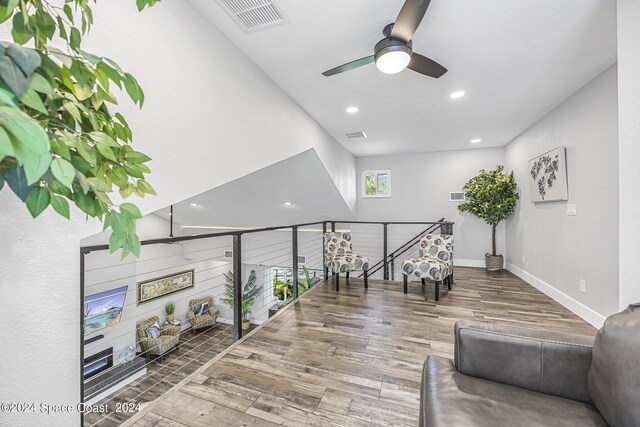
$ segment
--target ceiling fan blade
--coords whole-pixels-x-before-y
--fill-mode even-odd
[[[337,74],[367,65],[374,62],[374,56],[372,55],[352,61],[329,70],[322,73],[325,76],[331,76]]]
[[[438,78],[445,74],[448,70],[444,67],[438,63],[422,55],[418,54],[414,52],[411,57],[411,60],[407,68],[408,68],[414,71],[434,78]]]
[[[402,40],[406,42],[412,39],[414,34],[421,22],[426,12],[431,0],[406,0],[395,22],[390,36],[395,39]]]

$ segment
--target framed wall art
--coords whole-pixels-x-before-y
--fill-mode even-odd
[[[566,151],[565,147],[559,147],[529,160],[528,165],[531,202],[544,202],[568,200],[568,186],[566,162]]]
[[[194,269],[191,269],[152,279],[143,281],[137,283],[137,288],[138,304],[144,303],[184,289],[190,288],[194,286]]]

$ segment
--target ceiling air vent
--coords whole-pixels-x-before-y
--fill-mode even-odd
[[[299,256],[297,258],[298,260],[298,264],[303,265],[301,264],[306,264],[306,256]]]
[[[268,28],[285,22],[282,14],[273,3],[271,0],[217,0],[234,19],[245,32],[254,32]]]
[[[233,258],[233,251],[231,250],[225,250],[224,253],[224,258]]]
[[[367,138],[367,136],[365,132],[363,131],[358,131],[360,132],[346,133],[345,136],[348,139],[354,139]]]
[[[466,201],[466,193],[463,191],[455,191],[449,193],[449,201],[454,202],[461,202]]]

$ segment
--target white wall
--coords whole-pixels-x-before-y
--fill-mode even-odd
[[[620,196],[619,226],[620,232],[619,255],[620,282],[619,297],[619,308],[623,310],[628,304],[640,302],[640,222],[637,217],[640,210],[640,185],[638,169],[640,162],[640,83],[640,25],[640,2],[633,0],[618,0],[618,90],[619,128],[619,188]]]
[[[145,91],[146,99],[142,110],[124,101],[121,106],[132,128],[136,147],[152,157],[150,181],[162,197],[172,194],[185,199],[311,148],[315,149],[351,209],[355,203],[355,157],[337,142],[231,42],[187,2],[179,0],[164,0],[156,6],[138,14],[134,0],[108,0],[95,5],[95,24],[86,42],[85,49],[116,59],[122,68],[135,75]],[[167,206],[166,197],[146,198],[143,204],[146,213]]]
[[[474,216],[459,213],[457,209],[458,203],[449,202],[449,191],[461,191],[464,184],[481,169],[492,169],[504,162],[504,149],[499,148],[460,150],[441,152],[395,155],[357,158],[358,182],[358,220],[406,221],[435,221],[443,217],[454,222],[455,248],[455,258],[458,265],[484,266],[484,254],[491,251],[491,227]],[[366,169],[391,169],[391,198],[362,198],[361,172]],[[398,236],[396,246],[390,241],[390,252],[409,238],[410,231],[406,228],[395,226],[395,233],[409,236],[403,239]],[[504,226],[500,224],[497,236],[498,252],[504,254]]]
[[[506,166],[515,171],[515,176],[521,191],[521,198],[514,217],[507,222],[507,251],[509,268],[594,324],[599,324],[605,316],[618,310],[618,190],[617,107],[617,82],[615,65],[596,78],[506,146]],[[531,202],[528,183],[528,160],[558,146],[567,146],[567,164],[569,188],[569,201],[537,203]],[[567,203],[577,204],[577,216],[567,216]],[[579,279],[586,279],[586,293],[579,292]]]
[[[230,42],[184,1],[165,0],[153,8],[138,14],[133,0],[100,1],[95,8],[95,25],[83,48],[113,58],[125,69],[137,76],[148,98],[141,112],[121,98],[121,107],[134,131],[135,147],[152,156],[150,181],[159,194],[137,202],[146,214],[311,148],[315,148],[350,207],[355,205],[355,159]],[[0,332],[3,343],[0,394],[1,401],[37,401],[70,405],[80,400],[80,330],[79,253],[80,239],[97,233],[100,229],[96,221],[85,222],[84,215],[74,214],[73,221],[66,221],[50,212],[33,221],[22,203],[5,188],[1,193],[0,240],[3,246],[3,258],[0,267],[2,292],[5,299],[0,307],[0,315],[7,319],[25,319],[25,312],[36,313],[41,321],[20,321]],[[50,416],[34,413],[3,415],[9,425],[78,425],[78,413]],[[9,39],[6,25],[0,33],[3,40]]]

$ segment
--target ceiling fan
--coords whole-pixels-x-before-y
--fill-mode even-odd
[[[423,19],[431,0],[406,0],[395,22],[385,26],[383,30],[384,38],[375,45],[374,54],[336,67],[322,73],[325,77],[331,76],[375,62],[378,69],[385,74],[395,74],[407,68],[430,77],[438,78],[446,73],[447,69],[438,63],[420,54],[413,52],[411,39]]]

